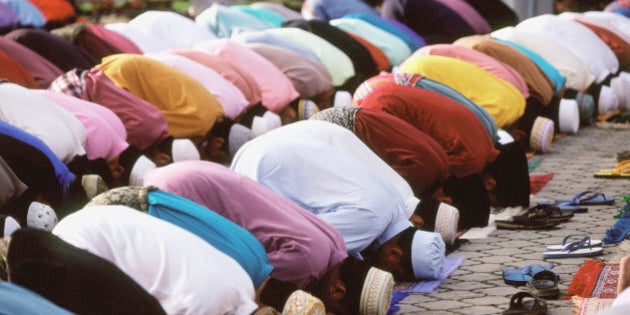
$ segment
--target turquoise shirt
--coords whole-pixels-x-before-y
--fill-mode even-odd
[[[541,56],[525,47],[514,42],[500,39],[496,38],[492,38],[498,41],[512,46],[518,49],[529,57],[533,61],[538,65],[538,66],[547,76],[555,85],[555,94],[558,95],[563,88],[566,82],[566,77],[561,74],[557,69]]]
[[[270,274],[273,268],[269,263],[268,257],[264,247],[251,233],[213,211],[188,199],[160,190],[149,191],[147,198],[149,205],[148,214],[178,226],[196,235],[238,262],[250,276],[256,289],[259,287]]]

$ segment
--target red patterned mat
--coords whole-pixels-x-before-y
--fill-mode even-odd
[[[567,289],[568,294],[578,296],[584,298],[616,298],[619,270],[619,264],[608,263],[598,260],[585,260],[583,264],[573,278],[572,282]]]

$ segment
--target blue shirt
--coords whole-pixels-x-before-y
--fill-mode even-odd
[[[4,315],[38,315],[42,314],[57,315],[71,315],[74,314],[54,304],[38,294],[25,288],[15,284],[3,281],[0,281],[0,313]]]
[[[413,52],[422,47],[427,44],[423,41],[417,40],[422,37],[418,37],[415,38],[399,28],[394,24],[389,21],[374,15],[362,13],[355,13],[344,16],[344,18],[354,18],[362,20],[371,24],[403,40],[410,50]]]
[[[147,198],[149,205],[148,214],[176,225],[196,235],[238,262],[251,277],[255,287],[258,288],[269,275],[273,269],[269,262],[265,249],[259,241],[248,231],[209,209],[188,199],[160,190],[149,191]]]
[[[61,186],[68,185],[73,180],[75,176],[68,168],[53,152],[42,140],[19,128],[0,120],[0,133],[11,137],[17,140],[25,143],[37,149],[47,156],[54,169],[56,178]]]

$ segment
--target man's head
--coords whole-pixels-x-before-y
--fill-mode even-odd
[[[254,138],[252,130],[229,119],[225,118],[224,120],[216,124],[209,133],[203,146],[201,154],[202,158],[203,159],[223,164],[229,164],[237,150],[248,141]]]
[[[433,279],[438,277],[442,271],[445,251],[445,244],[440,235],[436,233],[421,231],[413,227],[409,227],[396,235],[383,244],[373,253],[366,260],[375,267],[391,272],[396,281],[415,281],[419,279]]]
[[[370,266],[367,262],[350,257],[348,257],[332,269],[319,281],[312,288],[311,293],[322,301],[326,307],[327,313],[336,315],[373,314],[386,314],[390,304],[394,282],[393,277],[390,273]]]

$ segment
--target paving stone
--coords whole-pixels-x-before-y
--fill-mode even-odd
[[[617,221],[612,217],[623,204],[622,198],[624,194],[630,194],[630,182],[622,180],[599,179],[592,177],[592,173],[600,169],[613,167],[616,163],[615,153],[623,148],[629,148],[630,130],[614,131],[588,127],[582,129],[575,135],[565,137],[554,143],[551,151],[543,155],[538,153],[533,159],[542,163],[532,174],[540,174],[555,173],[554,178],[537,194],[531,198],[531,206],[542,200],[567,199],[584,190],[596,190],[618,199],[616,204],[605,206],[589,206],[589,212],[576,214],[574,218],[555,229],[539,231],[520,231],[496,230],[487,239],[475,240],[463,244],[449,257],[465,257],[462,266],[437,288],[435,293],[426,295],[412,294],[399,303],[401,310],[395,314],[427,314],[432,315],[453,314],[460,315],[499,314],[509,307],[510,296],[517,292],[523,291],[525,287],[514,287],[504,283],[501,270],[506,267],[516,268],[534,264],[545,266],[549,263],[556,265],[552,270],[560,275],[559,287],[562,295],[566,295],[566,290],[573,277],[583,263],[584,258],[543,260],[542,255],[547,245],[559,244],[565,236],[574,233],[586,233],[597,239],[603,239],[606,230]],[[573,315],[575,306],[571,300],[548,300],[548,315]],[[607,260],[615,253],[616,245],[604,247],[604,255],[596,258]]]

